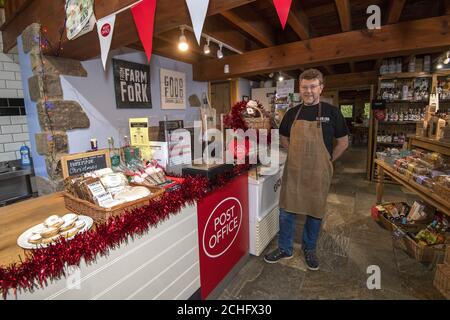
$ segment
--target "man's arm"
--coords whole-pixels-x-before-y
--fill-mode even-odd
[[[348,136],[343,136],[345,137],[337,138],[336,140],[337,142],[335,147],[334,148],[333,153],[332,162],[336,161],[344,152],[348,147],[349,145],[349,141]]]
[[[280,135],[280,143],[283,148],[287,150],[288,150],[289,146],[289,138],[282,135]]]

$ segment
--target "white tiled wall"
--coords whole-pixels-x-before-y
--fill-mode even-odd
[[[23,98],[23,94],[20,69],[18,53],[16,48],[7,54],[3,53],[3,39],[0,31],[0,94],[0,98]]]
[[[26,116],[0,116],[0,162],[2,162],[20,159],[20,155],[19,148],[25,143],[29,148],[30,146],[27,122]],[[17,49],[8,54],[3,54],[3,44],[2,35],[0,31],[0,98],[23,98],[23,94],[20,70]]]
[[[29,138],[28,127],[26,124],[26,116],[4,116],[0,118],[0,162],[3,162],[20,159],[20,154],[19,149],[25,144],[31,148]]]

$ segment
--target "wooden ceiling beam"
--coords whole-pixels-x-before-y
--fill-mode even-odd
[[[391,24],[396,23],[400,20],[401,14],[403,10],[406,0],[391,0],[388,12],[387,19],[387,24]]]
[[[233,11],[227,11],[220,13],[223,17],[238,28],[251,36],[265,46],[270,47],[275,45],[275,36],[273,28],[269,25],[263,20],[254,12],[250,9],[247,8],[247,10],[240,10],[239,14]]]
[[[289,13],[287,22],[301,40],[305,40],[310,38],[311,34],[310,33],[310,27],[309,20],[305,13],[297,8],[296,4],[298,2],[295,2],[294,4],[293,2],[291,9]]]
[[[351,73],[355,73],[356,72],[355,69],[355,61],[354,63],[353,61],[349,63]]]
[[[203,32],[228,45],[242,52],[244,52],[258,49],[262,47],[243,35],[243,34],[227,23],[223,17],[216,15],[207,18],[204,25]]]
[[[17,38],[25,28],[33,23],[39,23],[48,29],[47,38],[52,44],[57,44],[60,38],[59,31],[64,25],[65,11],[64,12],[65,0],[29,0],[15,16],[6,17],[8,21],[3,30],[4,51],[7,52],[15,46]],[[185,0],[172,0],[170,1],[158,1],[155,18],[155,28],[154,33],[158,34],[175,28],[181,25],[191,23],[190,17]],[[97,31],[94,27],[93,31],[77,39],[70,41],[64,36],[62,44],[64,48],[63,56],[83,60],[100,55],[100,49],[98,42]],[[122,47],[140,41],[130,9],[116,16],[116,24],[111,49]],[[94,9],[98,20],[124,7],[136,2],[136,0],[96,0]],[[210,0],[207,16],[215,15],[221,12],[251,3],[256,0]],[[10,3],[18,0],[5,0]]]
[[[450,15],[399,23],[385,26],[377,30],[358,30],[295,42],[245,53],[245,54],[226,57],[219,62],[215,61],[206,61],[194,66],[194,80],[199,81],[206,81],[228,77],[243,77],[255,74],[283,70],[290,70],[302,66],[306,67],[344,63],[350,61],[366,60],[375,59],[381,56],[392,57],[402,55],[429,53],[442,51],[450,46],[450,31],[447,26],[450,25]],[[230,74],[224,75],[223,70],[225,64],[230,65]]]
[[[349,0],[335,0],[335,2],[337,9],[340,21],[342,31],[344,32],[348,32],[352,29],[351,16],[351,9],[350,5]]]

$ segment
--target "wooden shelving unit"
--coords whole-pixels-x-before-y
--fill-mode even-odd
[[[376,191],[377,191],[377,204],[382,203],[383,191],[383,187],[385,175],[387,175],[400,184],[416,194],[423,200],[430,205],[435,207],[450,217],[450,202],[449,202],[442,198],[432,190],[421,185],[417,183],[412,179],[398,172],[390,165],[385,162],[380,160],[376,160],[375,162],[378,167],[380,173]]]
[[[448,143],[442,142],[427,138],[421,137],[412,137],[409,141],[409,149],[415,147],[435,152],[443,154],[443,155],[450,156],[450,143]]]

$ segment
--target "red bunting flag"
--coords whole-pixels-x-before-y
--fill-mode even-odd
[[[144,48],[149,62],[151,58],[152,52],[152,46],[154,26],[154,20],[156,8],[156,0],[144,0],[131,8],[131,9],[138,32],[141,42]]]
[[[284,30],[288,17],[292,1],[293,0],[273,0],[274,5],[277,11],[283,30]]]

